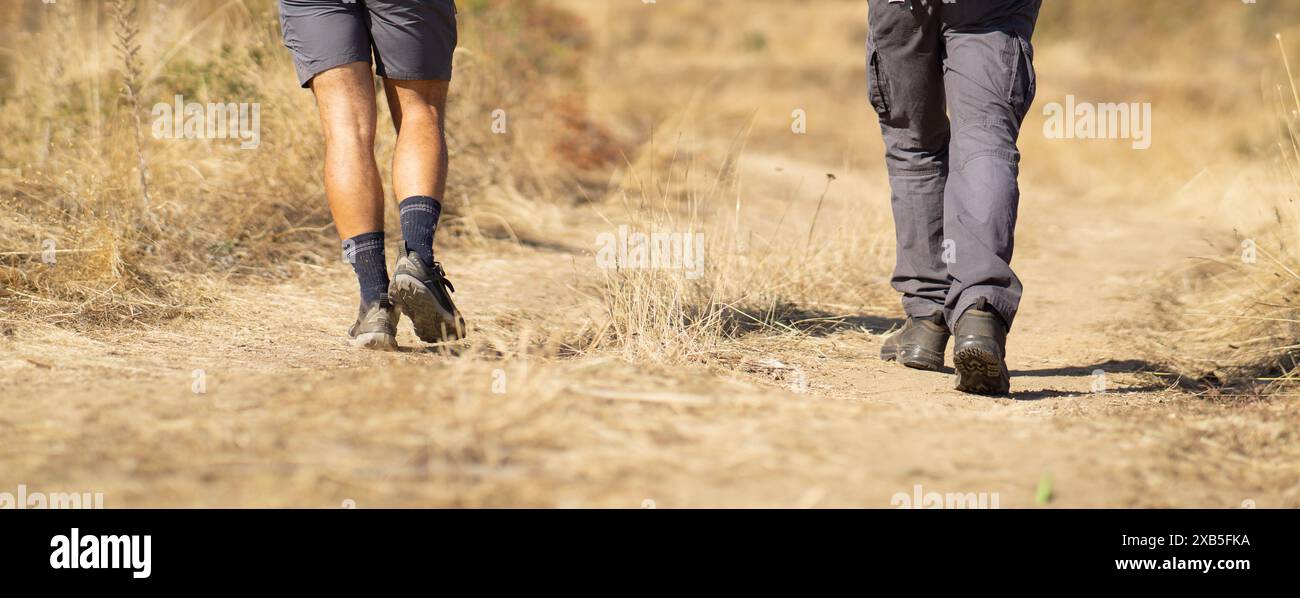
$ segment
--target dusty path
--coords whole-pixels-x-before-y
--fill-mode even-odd
[[[1026,202],[1020,269],[1029,291],[1011,347],[1015,395],[1007,400],[972,397],[951,392],[952,376],[915,372],[876,360],[881,334],[894,323],[893,312],[847,314],[844,324],[793,344],[740,341],[755,358],[739,367],[636,367],[598,356],[525,364],[507,354],[498,361],[417,349],[391,355],[352,352],[338,340],[353,310],[349,274],[341,268],[304,268],[302,275],[282,283],[234,286],[211,316],[137,331],[80,334],[21,324],[0,341],[0,491],[24,484],[35,491],[103,491],[110,506],[186,505],[405,506],[467,505],[622,506],[889,506],[896,493],[973,493],[995,498],[1001,506],[1033,506],[1040,480],[1052,479],[1052,505],[1121,506],[1300,505],[1300,466],[1293,449],[1295,402],[1225,406],[1167,389],[1140,359],[1124,327],[1140,325],[1146,276],[1181,259],[1172,240],[1192,234],[1165,217],[1115,219],[1099,208]],[[573,288],[588,271],[591,257],[578,250],[493,245],[448,259],[466,314],[484,336],[571,315],[583,305]],[[782,177],[818,169],[791,163]],[[1093,393],[1099,370],[1104,372],[1105,393]],[[849,187],[869,189],[878,182],[865,177]],[[807,392],[790,391],[800,370]]]

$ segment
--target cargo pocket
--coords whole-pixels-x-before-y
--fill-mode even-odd
[[[872,47],[869,49],[868,72],[868,86],[869,100],[872,106],[882,119],[888,116],[890,103],[888,82],[879,52]]]
[[[1019,119],[1024,119],[1036,96],[1036,73],[1033,63],[1033,52],[1032,43],[1020,36],[1013,36],[1013,65],[1009,97],[1009,101]]]

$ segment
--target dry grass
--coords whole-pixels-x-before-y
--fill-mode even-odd
[[[8,313],[76,327],[136,323],[195,312],[210,304],[212,286],[231,277],[285,275],[291,262],[321,264],[336,253],[320,175],[322,143],[311,94],[298,88],[288,54],[281,46],[274,0],[195,0],[183,3],[122,1],[110,6],[88,0],[5,6],[0,31],[9,46],[0,56],[0,134],[8,141],[0,151],[0,239],[0,303]],[[447,240],[537,236],[553,218],[544,208],[548,201],[569,202],[567,194],[618,157],[617,142],[588,120],[583,103],[572,94],[582,86],[576,67],[586,50],[582,26],[568,14],[537,2],[490,1],[462,6],[462,47],[456,58],[458,80],[449,111],[451,156],[456,166],[449,182]],[[261,106],[261,144],[245,151],[235,141],[158,139],[150,134],[150,107],[180,94],[187,102],[256,103]],[[391,155],[394,137],[390,127],[381,127],[378,151],[382,165]],[[494,110],[509,114],[509,134],[496,136],[490,127]],[[580,142],[557,143],[576,128],[587,132]]]
[[[883,278],[870,273],[887,271],[889,229],[879,210],[846,212],[842,205],[821,212],[838,181],[834,174],[817,172],[812,204],[792,193],[775,192],[745,151],[751,128],[745,127],[724,144],[703,138],[694,127],[695,114],[677,115],[655,131],[668,142],[648,141],[620,175],[622,183],[596,207],[602,221],[596,231],[612,238],[640,233],[647,236],[639,246],[651,250],[654,234],[673,234],[682,263],[662,268],[599,263],[599,279],[581,289],[601,308],[593,336],[578,345],[589,351],[610,351],[633,363],[733,362],[746,351],[741,345],[756,336],[775,337],[791,345],[819,323],[879,309],[893,301]],[[638,243],[632,239],[627,253],[635,253]]]
[[[1260,383],[1273,390],[1285,390],[1300,378],[1300,231],[1300,213],[1295,202],[1300,196],[1300,98],[1282,36],[1278,36],[1287,81],[1275,86],[1271,98],[1274,102],[1278,158],[1264,201],[1272,201],[1271,219],[1256,228],[1260,234],[1239,234],[1217,248],[1224,258],[1209,258],[1167,276],[1165,283],[1173,292],[1172,297],[1158,303],[1159,325],[1174,334],[1162,337],[1160,342],[1167,360],[1178,371],[1207,384],[1235,386]]]
[[[321,141],[310,94],[297,88],[287,53],[281,48],[273,1],[194,1],[181,4],[118,2],[111,13],[93,1],[9,8],[3,27],[25,52],[6,55],[2,71],[11,89],[0,109],[0,132],[15,142],[0,149],[11,168],[0,174],[0,239],[0,298],[9,317],[75,328],[134,325],[211,310],[228,281],[248,277],[289,277],[332,260],[334,246],[320,179]],[[542,2],[482,1],[461,5],[462,30],[449,128],[453,168],[441,241],[479,246],[500,240],[590,248],[589,229],[566,229],[566,205],[590,200],[607,226],[707,235],[705,276],[643,270],[608,272],[601,282],[582,289],[602,311],[589,320],[556,323],[563,351],[614,352],[631,361],[677,362],[720,355],[747,333],[796,334],[802,323],[850,312],[870,303],[859,275],[836,267],[846,261],[876,260],[884,254],[878,217],[808,223],[790,198],[748,197],[740,167],[745,145],[736,137],[728,147],[700,137],[685,141],[679,121],[661,125],[679,134],[669,142],[630,148],[587,115],[584,61],[591,45],[585,24],[571,13]],[[261,106],[261,145],[252,151],[218,140],[156,140],[148,132],[149,106],[178,96],[197,102],[258,102]],[[605,190],[615,159],[627,160],[615,192]],[[378,151],[382,160],[392,153],[393,135],[381,126]],[[500,109],[506,112],[509,134],[495,135],[490,126]],[[632,131],[623,138],[651,137],[650,131]],[[832,313],[813,307],[823,303],[837,306]],[[66,43],[75,34],[91,43]]]
[[[691,278],[684,270],[614,269],[577,285],[591,316],[552,324],[559,353],[612,354],[636,363],[733,362],[745,354],[743,342],[756,336],[789,345],[839,317],[895,310],[887,284],[891,230],[882,202],[854,194],[882,181],[874,119],[862,106],[860,45],[866,12],[858,1],[825,2],[806,14],[753,10],[754,1],[614,7],[565,2],[478,0],[461,4],[462,33],[449,125],[453,167],[442,243],[488,246],[500,240],[591,249],[594,235],[628,230],[705,236],[703,276]],[[75,2],[7,6],[0,27],[12,45],[0,58],[0,133],[5,139],[0,184],[0,301],[8,317],[77,328],[134,324],[203,312],[215,303],[227,281],[244,277],[289,277],[332,260],[334,246],[320,178],[321,142],[310,94],[298,88],[278,31],[273,0],[193,0],[185,3]],[[1198,144],[1163,143],[1137,160],[1096,146],[1048,147],[1040,135],[1026,134],[1026,188],[1092,202],[1120,202],[1135,194],[1164,197],[1209,214],[1238,199],[1188,165],[1209,150],[1218,170],[1258,170],[1259,126],[1233,118],[1254,91],[1212,82],[1230,75],[1226,61],[1206,61],[1215,77],[1190,76],[1185,64],[1196,53],[1154,54],[1134,75],[1117,78],[1105,42],[1080,36],[1071,23],[1126,14],[1105,28],[1112,44],[1147,45],[1153,27],[1167,40],[1215,39],[1243,45],[1293,10],[1282,6],[1239,15],[1240,6],[1216,6],[1207,14],[1181,14],[1186,23],[1169,27],[1164,10],[1137,10],[1109,2],[1046,6],[1040,32],[1044,70],[1040,100],[1090,93],[1159,101],[1165,118],[1190,121],[1218,111],[1226,115],[1198,129]],[[1173,274],[1162,283],[1183,290],[1162,307],[1160,359],[1198,377],[1229,383],[1294,368],[1295,210],[1276,209],[1272,233],[1253,235],[1260,261],[1247,268],[1226,257]],[[260,102],[263,128],[260,148],[250,151],[219,141],[154,139],[147,131],[148,107],[179,94],[194,102]],[[1280,171],[1296,185],[1296,116],[1283,105]],[[777,153],[803,157],[777,166],[805,170],[801,190],[775,189],[765,167]],[[812,135],[792,136],[788,130],[791,106],[808,111]],[[377,151],[385,162],[395,139],[382,126]],[[509,134],[492,133],[497,110],[505,111]],[[590,53],[593,46],[622,48],[621,58]],[[1080,162],[1108,171],[1110,182],[1098,180]],[[628,69],[622,59],[655,64],[656,69]],[[655,26],[665,20],[695,24],[687,29]],[[1026,234],[1021,246],[1031,251],[1041,235]],[[1153,86],[1170,92],[1164,97],[1144,97]],[[730,28],[736,14],[756,15]]]
[[[861,104],[861,2],[826,2],[806,14],[753,10],[753,2],[615,7],[529,1],[478,0],[461,4],[462,40],[449,119],[453,168],[443,242],[483,245],[502,240],[590,248],[593,235],[626,225],[633,231],[706,235],[704,277],[688,278],[681,271],[607,270],[599,282],[582,288],[602,316],[568,327],[568,350],[615,352],[632,361],[678,362],[725,355],[747,334],[798,336],[814,325],[843,315],[894,310],[886,282],[891,226],[878,198],[855,198],[858,189],[880,183],[879,144],[871,114]],[[320,181],[321,143],[310,95],[297,87],[270,0],[195,0],[183,3],[122,3],[121,19],[91,1],[7,7],[2,27],[16,50],[0,55],[5,87],[0,119],[5,170],[0,171],[0,300],[10,315],[77,327],[136,323],[203,311],[231,277],[296,275],[291,263],[318,265],[331,261],[334,246]],[[1175,118],[1237,103],[1250,92],[1189,76],[1179,58],[1152,52],[1144,73],[1114,78],[1098,39],[1081,40],[1071,23],[1117,12],[1114,1],[1085,6],[1048,5],[1042,18],[1043,60],[1057,66],[1044,79],[1040,99],[1071,93],[1127,93],[1153,81],[1178,92],[1158,99]],[[1026,135],[1026,186],[1091,201],[1120,201],[1130,194],[1171,196],[1197,174],[1186,170],[1188,144],[1164,144],[1139,161],[1094,147],[1046,148],[1040,136]],[[262,145],[253,152],[222,142],[141,139],[136,120],[151,104],[178,94],[194,101],[248,101],[262,104]],[[1284,6],[1236,16],[1237,6],[1220,6],[1164,33],[1171,39],[1212,35],[1237,44],[1290,12]],[[1224,119],[1204,128],[1200,148],[1211,147],[1225,168],[1234,168],[1258,146],[1257,129]],[[800,204],[797,192],[773,189],[757,166],[779,151],[804,156],[804,165],[835,164],[804,176],[804,190],[819,201]],[[1113,43],[1139,44],[1165,11],[1120,11],[1145,25],[1107,27]],[[813,135],[789,135],[790,106],[807,109]],[[573,201],[591,203],[601,222],[573,227]],[[489,126],[498,108],[508,117],[509,135],[495,135]],[[1220,325],[1201,323],[1187,335],[1221,339]],[[1253,350],[1287,334],[1240,335]],[[1079,162],[1107,169],[1116,184],[1099,183]],[[392,151],[392,132],[381,126],[380,160]],[[622,58],[589,53],[596,44],[623,49]],[[1260,305],[1285,305],[1285,298],[1250,292]],[[657,19],[695,24],[688,30],[654,26]],[[620,60],[654,63],[657,69],[627,69]],[[735,27],[722,27],[737,14],[757,14]],[[1177,359],[1214,361],[1193,350]],[[864,200],[878,207],[866,210],[845,207]],[[1144,180],[1152,170],[1168,173],[1162,180]],[[808,85],[831,91],[804,96]],[[647,139],[638,149],[619,141]],[[1257,288],[1279,292],[1262,277]],[[1238,28],[1209,27],[1226,19]]]

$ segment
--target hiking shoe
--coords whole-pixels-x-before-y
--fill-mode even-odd
[[[881,348],[881,359],[885,361],[896,361],[910,368],[929,371],[941,371],[944,364],[944,354],[951,334],[944,322],[942,312],[937,312],[930,317],[909,317],[902,328],[887,338]]]
[[[461,339],[465,336],[465,322],[449,295],[455,292],[453,285],[448,281],[441,265],[436,261],[428,268],[416,252],[409,252],[398,259],[391,290],[396,304],[411,321],[417,336],[426,343],[436,343]]]
[[[981,298],[960,317],[955,329],[954,362],[957,375],[956,390],[968,393],[994,396],[1007,394],[1010,390],[1009,375],[1005,360],[1007,328],[1000,316],[988,307],[985,299]]]
[[[349,342],[353,347],[385,351],[396,351],[398,347],[396,340],[396,327],[400,317],[395,307],[386,294],[379,299],[369,304],[362,304],[359,310],[358,318],[349,331]]]

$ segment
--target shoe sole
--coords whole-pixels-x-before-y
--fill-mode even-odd
[[[390,292],[399,309],[410,319],[417,336],[426,343],[437,343],[458,340],[464,337],[465,332],[458,316],[445,310],[431,291],[417,279],[409,275],[399,274],[395,278]]]
[[[967,393],[994,396],[1006,395],[1009,391],[1009,381],[1001,360],[991,352],[979,347],[970,347],[954,352],[954,363],[957,374],[956,390]]]
[[[912,369],[935,372],[942,371],[944,364],[943,354],[939,354],[920,346],[910,346],[891,350],[882,348],[881,357],[883,361],[896,361],[905,366]]]
[[[349,344],[354,348],[381,351],[398,351],[398,345],[394,335],[377,332],[375,333],[365,333],[349,339]]]

